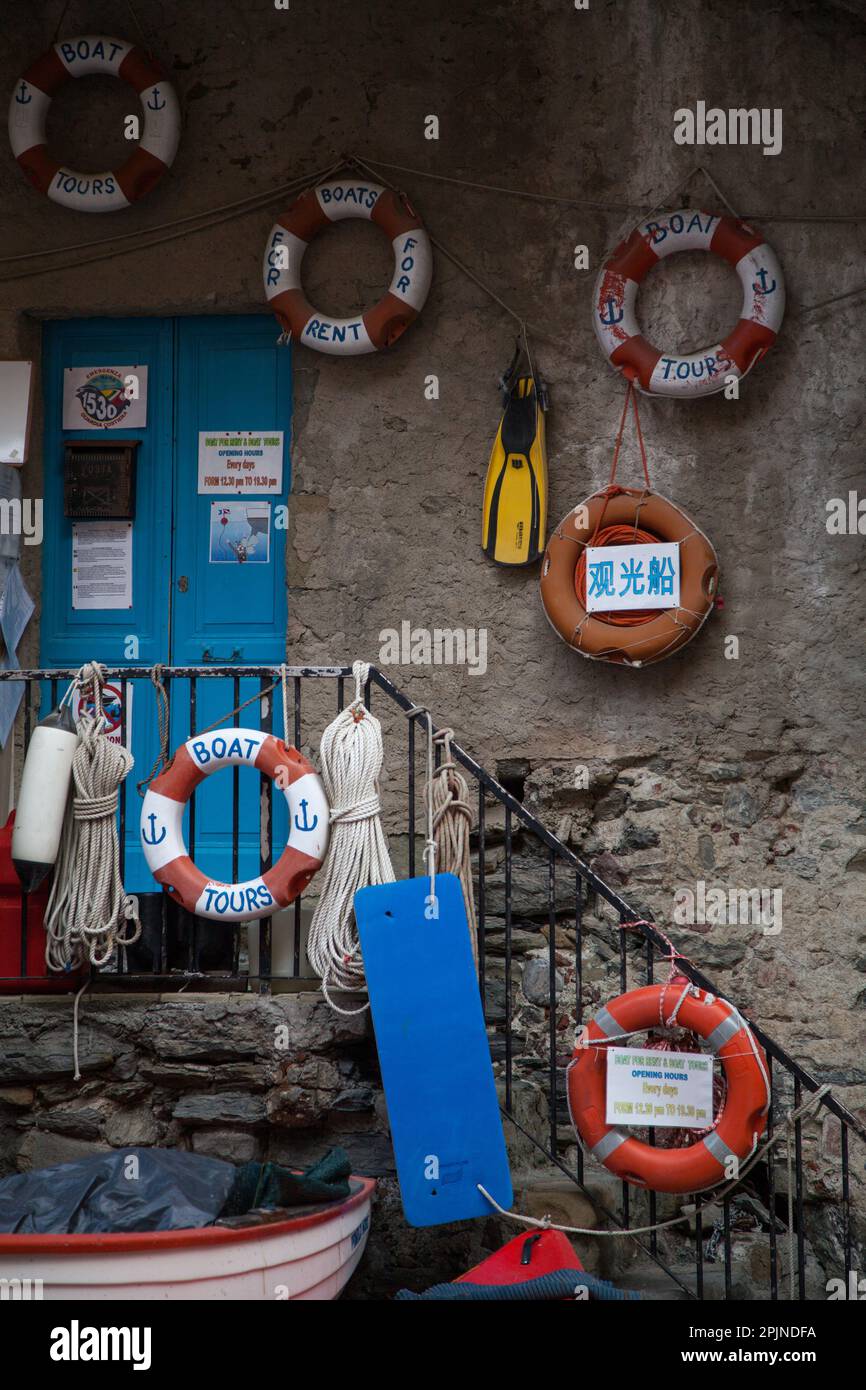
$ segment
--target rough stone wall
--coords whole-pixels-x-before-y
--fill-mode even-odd
[[[392,668],[388,673],[450,724],[486,766],[521,764],[529,806],[668,924],[677,887],[782,888],[783,927],[775,936],[741,923],[674,929],[677,941],[804,1063],[862,1112],[866,833],[863,793],[861,582],[862,536],[827,535],[825,501],[863,487],[862,309],[856,302],[800,317],[802,309],[861,281],[864,226],[772,219],[864,211],[854,176],[865,155],[860,90],[866,46],[866,7],[859,3],[782,5],[593,0],[585,13],[557,0],[527,5],[441,0],[418,11],[344,0],[277,13],[269,3],[166,6],[139,0],[135,11],[177,84],[186,115],[183,141],[172,174],[138,207],[101,219],[64,212],[29,190],[10,157],[0,162],[3,255],[141,230],[254,193],[352,150],[416,170],[619,205],[610,211],[503,197],[397,173],[436,236],[538,329],[531,337],[552,389],[550,523],[606,479],[623,386],[601,358],[590,325],[591,282],[604,251],[702,159],[739,212],[758,214],[786,272],[789,313],[777,346],[743,385],[740,401],[641,402],[653,480],[711,535],[721,558],[723,604],[691,647],[641,673],[586,664],[557,641],[542,617],[535,576],[492,568],[479,551],[481,486],[499,409],[493,382],[510,355],[514,324],[442,254],[425,314],[390,356],[341,361],[296,350],[288,656],[295,661],[377,660],[380,632],[407,620],[418,626],[487,628],[491,650],[485,676],[453,668]],[[40,319],[50,316],[250,312],[261,307],[260,258],[271,210],[89,266],[7,281],[16,264],[0,267],[0,353],[40,357]],[[724,332],[738,311],[732,274],[698,255],[663,262],[640,292],[646,335],[690,350]],[[388,278],[387,254],[370,229],[342,223],[311,248],[304,271],[311,300],[336,311],[370,303]],[[783,108],[784,151],[769,159],[754,148],[683,149],[673,144],[673,110],[697,102]],[[114,83],[93,81],[64,91],[48,125],[55,150],[74,163],[98,147],[108,164],[126,151],[118,132],[130,102]],[[54,19],[23,0],[7,0],[0,67],[4,91],[51,39]],[[88,6],[89,31],[127,29],[107,0]],[[398,775],[386,787],[390,831],[406,830]],[[25,493],[39,496],[42,465],[38,410],[33,459],[24,474]],[[24,549],[25,575],[38,599],[39,552]],[[19,653],[24,664],[37,658],[37,613]],[[602,960],[617,944],[608,924],[594,935]],[[589,246],[591,270],[573,270],[574,246]],[[439,115],[440,141],[423,140],[426,115]],[[688,200],[716,206],[700,178]],[[439,376],[440,400],[425,400],[425,377]],[[739,637],[739,659],[725,659],[725,636]],[[575,787],[575,767],[590,768],[589,787]],[[501,851],[492,847],[490,873],[501,870]]]
[[[403,1284],[424,1288],[431,1271],[445,1279],[502,1241],[495,1223],[466,1223],[437,1232],[411,1234],[401,1217],[374,1049],[365,1020],[340,1018],[317,995],[302,993],[262,999],[254,995],[89,996],[82,1003],[79,1042],[80,1082],[73,1081],[71,1000],[5,998],[0,1005],[0,1176],[69,1161],[110,1149],[157,1143],[235,1162],[270,1161],[293,1166],[313,1163],[330,1145],[341,1144],[351,1156],[354,1170],[379,1176],[380,1186],[368,1257],[352,1284],[353,1295],[391,1293]]]

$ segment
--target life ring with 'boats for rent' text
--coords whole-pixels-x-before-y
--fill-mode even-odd
[[[645,393],[691,398],[723,391],[728,377],[742,378],[775,342],[785,311],[785,284],[778,258],[761,234],[739,220],[690,208],[657,215],[641,223],[609,256],[596,279],[593,302],[593,322],[598,341],[611,364]],[[741,282],[743,298],[739,321],[722,342],[689,354],[666,353],[650,344],[641,334],[636,307],[639,286],[653,266],[672,253],[691,250],[714,252],[733,266]]]
[[[180,746],[164,771],[151,783],[144,798],[141,817],[141,844],[148,867],[158,882],[190,912],[213,921],[236,922],[260,919],[288,905],[302,893],[324,860],[328,848],[330,813],[322,782],[309,761],[293,747],[262,731],[231,727],[197,735]],[[275,865],[255,879],[234,885],[211,880],[197,868],[187,853],[182,830],[183,810],[196,787],[209,775],[228,766],[248,766],[273,779],[285,796],[289,814],[289,840]]]
[[[327,354],[348,356],[365,354],[391,347],[420,313],[428,294],[432,276],[432,253],[429,238],[417,213],[403,195],[375,184],[351,179],[336,179],[307,190],[281,215],[270,231],[264,257],[263,275],[266,296],[282,328],[295,341]],[[308,245],[328,224],[347,219],[366,219],[379,226],[391,243],[395,266],[388,291],[370,310],[350,318],[335,319],[313,308],[306,299],[301,283],[301,265]]]
[[[117,38],[89,35],[57,42],[39,57],[16,83],[9,107],[9,134],[13,153],[30,182],[52,200],[77,211],[105,212],[123,209],[144,196],[166,172],[175,158],[180,133],[180,110],[174,89],[156,62],[139,47]],[[143,129],[136,148],[120,168],[96,174],[82,174],[60,164],[49,153],[46,138],[46,119],[54,95],[70,79],[94,74],[113,76],[126,81],[138,95],[143,113]]]

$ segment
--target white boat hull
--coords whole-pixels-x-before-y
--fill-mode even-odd
[[[196,1230],[107,1235],[0,1235],[0,1277],[7,1296],[71,1301],[162,1300],[335,1300],[360,1262],[369,1234],[371,1201],[375,1183],[369,1179],[355,1179],[352,1186],[358,1188],[346,1201],[288,1219],[251,1227],[209,1227]]]

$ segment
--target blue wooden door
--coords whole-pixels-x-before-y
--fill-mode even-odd
[[[45,427],[45,532],[40,663],[75,667],[92,658],[110,665],[272,665],[286,659],[285,506],[290,484],[291,351],[278,345],[271,315],[244,316],[165,320],[147,318],[76,320],[46,324],[44,363]],[[72,523],[63,516],[63,444],[66,439],[109,440],[111,433],[62,429],[62,393],[64,368],[107,364],[148,365],[147,425],[140,430],[122,428],[122,438],[138,438],[133,543],[132,606],[125,610],[75,610],[72,605]],[[202,785],[196,797],[195,856],[204,873],[222,879],[253,877],[259,870],[260,840],[257,778],[242,772],[237,784],[239,844],[237,857],[231,852],[234,817],[232,773],[221,773]],[[279,493],[199,494],[198,435],[204,432],[266,431],[283,435],[282,479]],[[125,878],[129,892],[156,890],[139,849],[137,780],[149,773],[158,747],[155,698],[148,682],[135,682],[129,740],[136,762],[128,790]],[[230,711],[236,702],[232,679],[199,680],[193,709],[189,681],[175,681],[171,693],[171,747]],[[233,558],[211,559],[211,513],[221,505],[232,512]],[[285,809],[281,797],[275,798],[274,843],[284,843]],[[246,534],[238,503],[249,503],[255,546],[236,544]],[[256,702],[236,722],[258,727],[261,716]],[[241,700],[259,687],[253,678],[240,681]],[[278,713],[273,728],[282,733]]]
[[[289,485],[289,436],[291,421],[291,360],[285,349],[277,346],[273,322],[269,316],[185,319],[178,321],[175,426],[175,512],[171,630],[173,663],[180,666],[275,664],[286,659],[285,501]],[[233,774],[225,771],[202,783],[196,796],[194,859],[207,876],[227,882],[255,877],[260,869],[259,778],[251,771],[241,768],[235,790]],[[281,493],[258,491],[243,494],[199,492],[199,435],[237,436],[241,431],[283,436]],[[173,700],[173,738],[175,743],[221,719],[235,704],[233,682],[220,679],[198,680],[193,718],[188,681],[176,682]],[[274,797],[274,834],[277,845],[285,844],[287,828],[284,797]],[[234,719],[243,727],[260,727],[258,701]],[[238,797],[238,859],[232,855],[233,795]],[[239,695],[242,702],[259,690],[257,679],[240,681]],[[223,527],[219,513],[231,509],[230,523]],[[282,733],[279,715],[273,729]]]
[[[76,668],[91,659],[112,666],[146,666],[170,660],[171,505],[174,449],[174,325],[169,319],[102,319],[49,322],[44,329],[43,384],[45,407],[44,446],[44,542],[42,550],[42,609],[40,623],[40,665]],[[64,516],[64,443],[71,439],[109,443],[112,437],[141,440],[136,452],[135,513],[132,523],[132,606],[124,610],[73,608],[73,522]],[[148,367],[147,424],[139,430],[122,424],[111,430],[63,429],[63,380],[67,368],[110,365]],[[138,837],[139,800],[134,784],[153,767],[159,744],[154,702],[148,682],[134,682],[132,702],[127,701],[123,732],[136,760],[124,795],[127,830],[124,848],[124,873],[130,892],[152,891],[155,886],[141,855]],[[58,693],[43,689],[41,712],[44,716]]]

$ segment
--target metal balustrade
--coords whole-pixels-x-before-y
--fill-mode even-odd
[[[583,1155],[565,1125],[565,1066],[575,1030],[569,1025],[561,1045],[556,1003],[557,925],[574,931],[575,1028],[579,1029],[587,1003],[586,968],[595,947],[585,918],[607,912],[620,992],[653,982],[657,957],[669,954],[659,929],[612,888],[454,740],[451,752],[476,787],[477,811],[474,831],[480,986],[496,1069],[501,1074],[504,1120],[590,1198],[601,1220],[625,1228],[656,1225],[672,1201],[621,1183],[615,1209],[589,1179],[602,1171]],[[149,925],[145,943],[92,977],[92,990],[195,988],[268,992],[284,976],[272,973],[271,919],[260,922],[257,972],[241,969],[243,927],[233,928],[230,960],[208,970],[201,960],[213,924],[192,918],[161,893],[154,893],[143,914]],[[766,1213],[766,1283],[750,1279],[756,1298],[789,1298],[788,1250],[794,1249],[793,1297],[807,1297],[807,1246],[822,1203],[807,1201],[804,1151],[806,1122],[802,1118],[747,1177],[747,1187],[759,1186]],[[423,833],[423,789],[427,716],[378,669],[371,667],[364,702],[383,720],[388,781],[382,792],[386,808],[403,793],[393,771],[405,756],[405,866],[400,865],[401,837],[390,830],[397,872],[415,876]],[[839,1123],[838,1155],[823,1155],[833,1176],[823,1178],[825,1211],[832,1204],[835,1246],[842,1252],[842,1268],[824,1268],[827,1278],[844,1278],[846,1291],[864,1264],[851,1189],[858,1185],[865,1201],[866,1129],[832,1092],[822,1096],[816,1117]],[[690,1269],[668,1260],[658,1232],[631,1238],[685,1297],[707,1297],[706,1265],[723,1266],[723,1297],[732,1297],[735,1194],[723,1198],[720,1216],[708,1231],[704,1215],[714,1199],[712,1192],[697,1196],[690,1239],[692,1248]],[[543,950],[546,925],[548,974],[546,1054],[527,1070],[522,1061],[523,1038],[516,1024],[513,934],[518,915],[522,930],[534,931]],[[286,667],[291,727],[284,734],[297,746],[317,741],[325,722],[344,706],[350,667]],[[174,684],[188,680],[189,726],[195,731],[199,681],[223,680],[229,705],[239,705],[241,679],[259,681],[258,724],[267,733],[274,728],[273,708],[279,706],[280,667],[222,666],[160,668],[170,708]],[[767,1054],[772,1093],[768,1137],[822,1085],[756,1024],[749,1023]],[[49,686],[53,705],[76,671],[59,669],[0,671],[0,678],[26,684],[18,726],[27,744],[36,719],[40,687]],[[515,1114],[515,1081],[542,1075],[547,1108],[545,1133],[531,1133]],[[518,914],[514,903],[526,857],[514,854],[518,838],[542,867],[546,888],[534,894],[531,910]],[[502,914],[492,914],[486,860],[491,846],[502,847]],[[491,1007],[492,922],[503,954],[504,996],[501,1009]],[[122,857],[127,814],[137,821],[140,802],[130,778],[118,796]],[[151,689],[149,667],[111,667],[106,678]],[[304,689],[334,687],[317,709],[315,730],[304,729]],[[21,974],[15,978],[17,993],[39,984],[26,976],[28,922],[26,897],[21,912]],[[288,978],[301,981],[301,904],[294,905],[293,966]],[[236,878],[238,855],[238,769],[232,769],[232,858]],[[697,985],[717,995],[720,990],[691,962],[679,959],[677,968]],[[261,777],[262,823],[271,826],[272,782]],[[195,796],[190,801],[188,848],[195,855]],[[262,845],[261,871],[272,863],[273,842]],[[490,825],[495,808],[501,808],[501,828]],[[578,1153],[573,1168],[564,1161],[570,1148]],[[793,1174],[793,1193],[786,1192],[788,1166]],[[567,910],[562,905],[562,884],[568,884]],[[124,704],[120,738],[126,737]],[[136,694],[137,719],[143,700]]]

